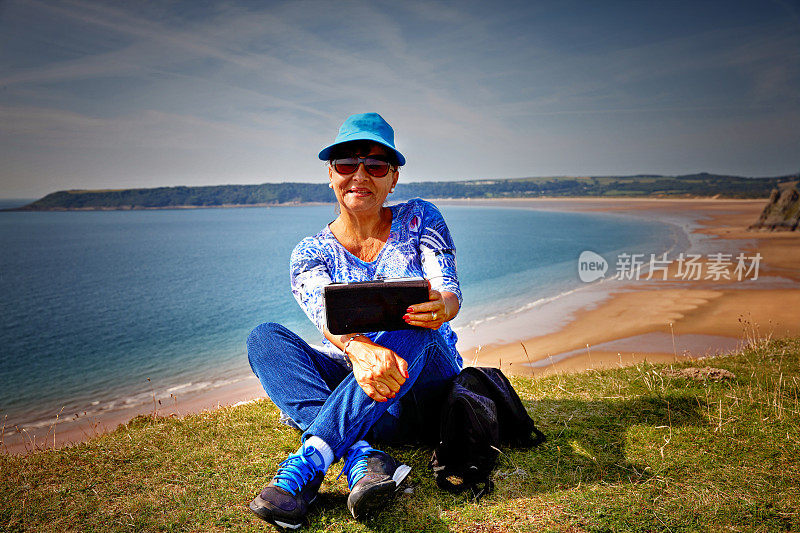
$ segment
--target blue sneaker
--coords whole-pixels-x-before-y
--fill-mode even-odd
[[[355,519],[362,519],[373,511],[384,506],[394,495],[397,488],[407,476],[411,469],[409,466],[397,463],[393,458],[384,452],[374,449],[369,446],[365,446],[351,451],[345,459],[345,463],[342,473],[347,473],[348,485],[351,491],[346,504]]]
[[[280,528],[296,529],[302,526],[310,505],[316,498],[325,473],[317,469],[311,458],[318,451],[310,445],[297,453],[291,455],[281,463],[277,472],[272,480],[249,505],[250,510],[260,518]]]

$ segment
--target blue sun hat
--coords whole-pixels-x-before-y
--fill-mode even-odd
[[[353,114],[344,121],[333,143],[319,152],[319,159],[325,161],[329,160],[331,151],[336,146],[346,142],[364,140],[375,142],[388,148],[394,152],[401,167],[406,161],[404,156],[394,147],[394,129],[377,113]]]

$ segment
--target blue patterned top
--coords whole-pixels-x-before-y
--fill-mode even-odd
[[[323,298],[323,286],[333,283],[344,283],[394,278],[423,277],[430,280],[433,290],[453,292],[461,303],[462,297],[456,273],[455,246],[440,211],[434,204],[417,198],[401,204],[389,206],[392,216],[389,238],[373,262],[365,262],[347,251],[331,232],[328,226],[312,237],[305,237],[293,250],[290,262],[291,287],[295,298],[305,313],[322,333],[326,323]],[[460,367],[462,359],[455,348],[457,337],[447,322],[439,328]],[[325,338],[324,343],[332,356],[344,358],[343,354]],[[363,332],[374,340],[380,332]]]

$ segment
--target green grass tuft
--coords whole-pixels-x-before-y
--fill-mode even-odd
[[[666,365],[641,364],[633,367],[512,381],[548,441],[534,450],[504,449],[495,473],[496,491],[477,504],[437,489],[427,468],[431,449],[404,447],[387,450],[411,466],[412,494],[402,494],[384,513],[362,524],[353,520],[346,509],[347,486],[335,465],[310,516],[309,531],[410,531],[490,533],[533,531],[799,531],[800,519],[800,339],[782,339],[759,343],[740,353],[699,362],[733,372],[736,378],[718,382],[669,377]],[[299,442],[299,433],[278,423],[278,410],[267,401],[177,419],[139,416],[114,432],[72,447],[20,456],[0,455],[0,531],[260,531],[271,528],[248,513],[245,506]]]

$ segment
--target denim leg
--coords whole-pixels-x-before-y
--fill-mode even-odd
[[[272,323],[264,323],[254,329],[247,339],[248,356],[251,368],[259,380],[270,399],[299,426],[301,430],[305,430],[314,422],[323,406],[337,386],[351,371],[344,361],[334,359],[314,349],[298,336],[280,324]]]
[[[414,385],[402,399],[390,407],[373,425],[365,440],[397,445],[402,444],[422,444],[435,445],[440,439],[441,409],[444,403],[449,385],[460,370],[447,350],[445,357],[431,357],[427,359],[425,366]]]
[[[369,398],[356,381],[352,373],[348,374],[334,390],[321,408],[317,417],[304,433],[303,439],[313,434],[326,441],[333,449],[335,458],[339,460],[353,443],[365,437],[373,426],[388,410],[391,416],[399,415],[398,403],[411,391],[424,397],[428,391],[442,391],[449,379],[456,375],[459,369],[447,344],[437,331],[416,329],[382,333],[375,341],[393,351],[408,362],[408,377],[395,397],[385,402],[377,402]],[[387,426],[381,433],[397,430],[384,418],[381,422]],[[396,416],[399,422],[404,417]]]

